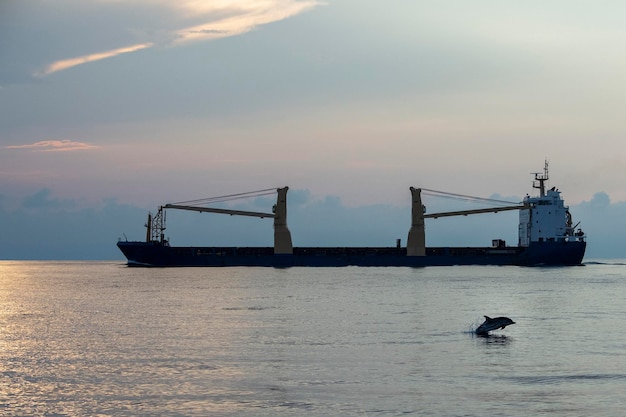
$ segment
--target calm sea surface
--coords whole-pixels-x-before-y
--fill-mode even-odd
[[[177,268],[155,269],[128,268],[123,263],[33,262],[1,261],[0,266],[0,415],[15,416],[415,416],[625,416],[626,410],[626,263],[610,261],[564,268],[475,267],[393,268]],[[483,315],[511,317],[517,323],[487,338],[474,336],[470,330],[481,323]]]

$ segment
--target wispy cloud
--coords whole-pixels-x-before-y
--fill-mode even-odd
[[[137,51],[155,46],[175,46],[185,43],[196,41],[204,41],[239,35],[250,31],[258,26],[286,19],[301,13],[321,4],[318,0],[245,0],[199,1],[189,0],[167,4],[167,7],[175,7],[175,13],[191,18],[197,22],[199,18],[206,19],[206,23],[171,30],[169,34],[159,33],[160,39],[106,51],[88,54],[72,58],[55,61],[33,75],[37,77],[42,77],[80,65]]]
[[[248,32],[258,26],[286,19],[319,5],[316,1],[299,2],[274,0],[275,1],[241,1],[242,8],[233,16],[219,19],[179,30],[176,33],[177,39],[174,44],[184,42],[206,40],[238,35]]]
[[[153,43],[145,43],[116,49],[103,52],[86,55],[79,57],[56,61],[46,66],[43,70],[36,73],[34,76],[41,77],[79,65],[104,59],[127,53],[133,52],[150,47]]]
[[[18,145],[7,146],[6,149],[26,149],[41,152],[55,152],[74,151],[96,149],[98,146],[82,142],[78,142],[69,140],[48,140],[46,141],[40,141],[32,144]]]

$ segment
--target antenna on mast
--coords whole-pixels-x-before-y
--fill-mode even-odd
[[[545,197],[545,182],[547,182],[549,178],[548,161],[546,158],[545,161],[543,173],[539,173],[535,172],[534,174],[535,178],[533,182],[533,188],[540,189],[540,197]]]

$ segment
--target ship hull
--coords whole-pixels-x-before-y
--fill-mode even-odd
[[[426,256],[406,256],[406,248],[383,247],[379,248],[353,247],[293,247],[293,254],[275,254],[272,247],[173,247],[154,242],[137,242],[119,241],[118,246],[127,259],[129,266],[158,267],[233,267],[237,266],[272,267],[339,267],[352,266],[375,267],[411,267],[473,265],[562,266],[581,265],[586,246],[585,241],[535,243],[528,247],[507,247],[503,248],[483,247],[458,247],[426,248]]]

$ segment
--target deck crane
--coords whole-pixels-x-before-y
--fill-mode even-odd
[[[425,214],[425,209],[421,200],[421,195],[422,189],[418,188],[410,187],[412,198],[412,216],[411,227],[408,234],[407,245],[407,256],[425,256],[425,228],[424,219],[429,218],[436,219],[442,217],[461,216],[466,216],[471,214],[492,213],[497,213],[501,211],[519,210],[528,208],[528,204],[520,204],[496,207],[478,209],[455,211]]]
[[[272,213],[257,212],[206,207],[194,205],[174,204],[166,204],[160,207],[154,216],[148,215],[146,242],[155,241],[163,244],[167,244],[164,233],[165,228],[165,209],[173,209],[223,214],[264,218],[270,218],[274,219],[274,254],[293,254],[293,248],[291,234],[287,226],[287,218],[286,195],[289,187],[284,187],[276,189],[277,195],[277,201],[273,208]]]

